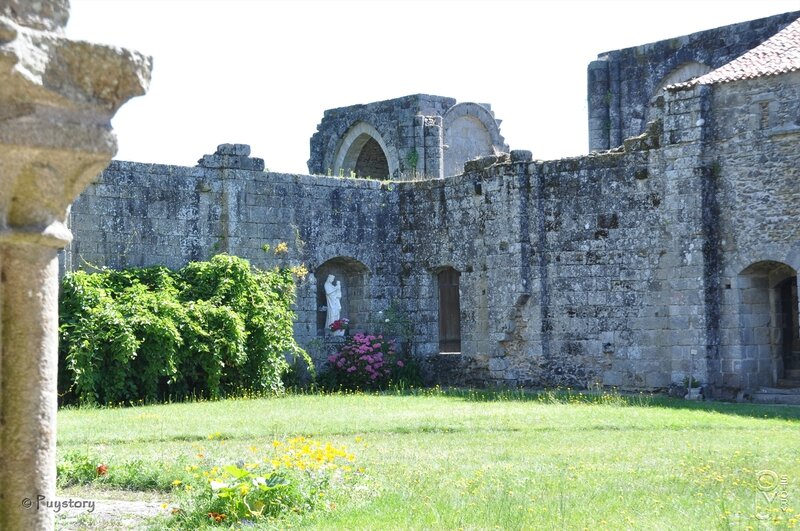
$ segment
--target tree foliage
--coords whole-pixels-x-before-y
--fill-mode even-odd
[[[177,272],[161,267],[135,268],[118,271],[106,270],[95,273],[80,271],[69,273],[63,278],[60,308],[60,363],[59,388],[64,402],[112,404],[152,401],[191,396],[214,398],[240,392],[278,392],[282,390],[281,376],[288,368],[286,355],[298,356],[310,363],[310,359],[293,338],[295,287],[291,271],[282,267],[267,271],[253,269],[247,260],[222,254],[206,262],[192,262]]]

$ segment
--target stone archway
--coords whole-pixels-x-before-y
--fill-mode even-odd
[[[443,157],[444,175],[451,176],[463,173],[464,163],[478,157],[493,155],[497,151],[507,151],[507,147],[499,131],[499,126],[491,111],[480,104],[465,102],[450,107],[443,117],[443,132],[445,148]]]
[[[345,158],[344,166],[346,172],[348,167],[352,167],[355,172],[357,177],[362,177],[380,179],[387,179],[389,175],[388,162],[385,154],[378,142],[373,138],[363,133],[352,146],[350,152]]]
[[[334,175],[338,175],[341,171],[348,177],[351,172],[355,172],[356,176],[364,178],[368,177],[376,179],[387,179],[394,174],[397,169],[397,162],[389,155],[389,151],[380,133],[372,126],[365,122],[358,122],[350,128],[337,149],[333,164]]]
[[[788,265],[781,262],[767,260],[754,263],[742,270],[739,276],[739,342],[741,346],[741,368],[743,381],[759,385],[779,385],[800,370],[800,348],[797,287],[797,271]]]
[[[333,275],[337,281],[341,281],[342,291],[340,318],[347,318],[350,322],[350,330],[356,330],[361,329],[366,325],[370,311],[368,293],[369,271],[365,264],[352,257],[339,256],[328,260],[319,266],[314,272],[317,283],[316,303],[317,309],[317,319],[316,336],[322,337],[330,334],[325,325],[327,310],[327,303],[324,285],[328,275]]]

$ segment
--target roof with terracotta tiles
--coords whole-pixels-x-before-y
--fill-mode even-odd
[[[678,90],[692,87],[698,85],[711,85],[715,84],[774,75],[800,70],[800,19],[798,19],[763,43],[728,63],[704,75],[685,82],[674,84],[665,88],[668,90]]]

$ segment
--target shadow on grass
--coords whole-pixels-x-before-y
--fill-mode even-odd
[[[474,402],[501,402],[505,401],[524,402],[533,402],[545,404],[587,404],[693,410],[763,419],[776,419],[800,421],[800,407],[789,405],[745,404],[726,402],[704,401],[692,401],[655,394],[637,393],[625,393],[614,390],[582,391],[562,388],[539,390],[509,389],[494,390],[476,389],[446,388],[435,387],[423,389],[399,389],[387,394],[451,397]]]
[[[210,403],[233,400],[268,400],[302,396],[349,396],[356,398],[370,395],[387,397],[396,396],[444,397],[473,402],[532,402],[544,404],[606,405],[610,406],[660,408],[679,410],[693,410],[762,419],[776,419],[800,421],[800,406],[703,401],[692,401],[649,393],[629,393],[614,389],[580,390],[565,388],[556,388],[536,390],[520,389],[445,388],[437,386],[433,387],[395,387],[381,391],[325,390],[317,388],[289,388],[284,395],[270,394],[266,396],[249,394],[242,396],[233,396],[214,399],[188,399],[180,402],[144,404],[135,406],[160,406],[174,404]],[[61,407],[59,411],[86,410],[128,409],[124,407],[85,406],[72,405]],[[171,440],[192,442],[204,440],[205,437],[186,434],[172,436]]]

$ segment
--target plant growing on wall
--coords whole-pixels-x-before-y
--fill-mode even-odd
[[[79,271],[65,275],[62,284],[60,337],[60,390],[65,401],[105,404],[114,404],[198,396],[214,398],[237,392],[277,392],[282,390],[281,376],[287,369],[286,354],[301,358],[311,367],[310,358],[296,343],[293,337],[294,312],[290,309],[295,299],[294,280],[288,267],[264,271],[255,269],[244,259],[222,254],[204,262],[194,262],[177,271],[156,267],[89,273]]]
[[[408,164],[409,168],[414,176],[416,176],[417,172],[416,170],[419,159],[419,155],[416,148],[412,148],[412,150],[408,152],[407,158],[406,160]]]

